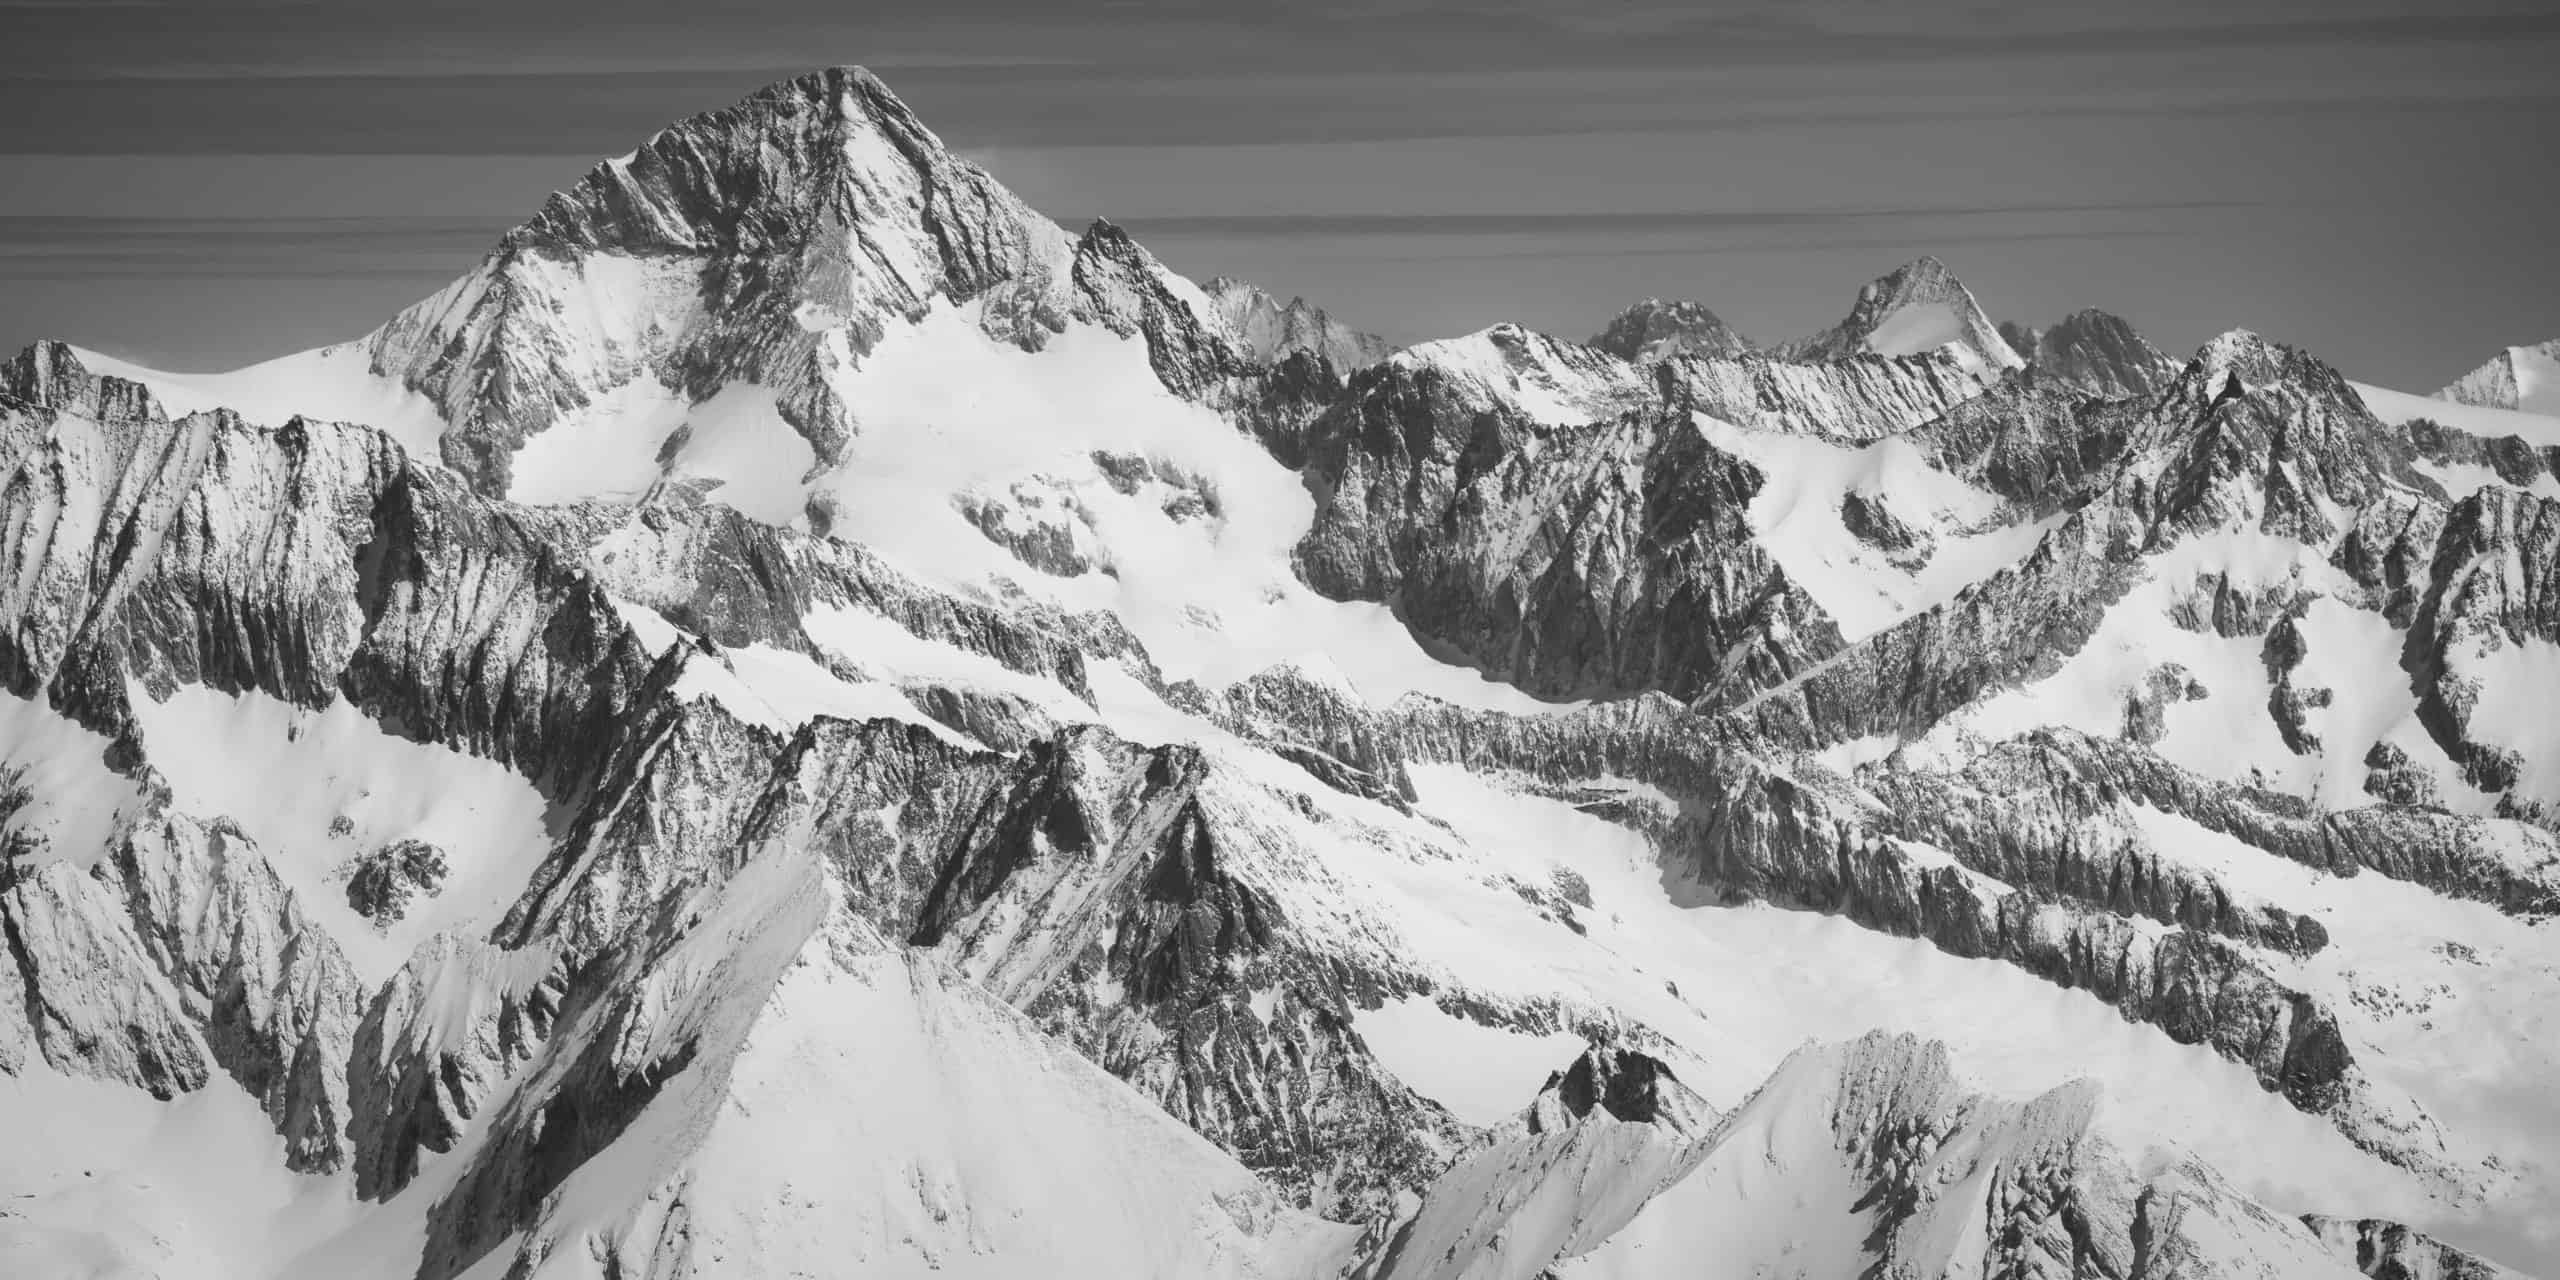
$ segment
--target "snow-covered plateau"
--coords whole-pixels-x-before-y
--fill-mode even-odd
[[[1111,223],[1063,229],[957,158],[867,71],[795,79],[670,128],[556,195],[463,277],[363,337],[226,374],[171,374],[45,342],[0,373],[0,1275],[418,1279],[731,1276],[2104,1278],[2521,1276],[2560,1259],[2560,355],[2514,347],[2434,398],[2357,384],[2311,354],[2238,330],[2178,359],[2106,312],[2003,325],[1929,257],[1867,285],[1837,327],[1757,344],[1693,301],[1641,301],[1586,345],[1508,325],[1398,349],[1305,301],[1175,275]]]

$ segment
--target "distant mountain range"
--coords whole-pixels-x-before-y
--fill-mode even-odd
[[[1149,1276],[1254,1277],[2506,1277],[2560,1260],[2560,718],[2560,345],[2512,348],[2433,399],[2362,385],[2308,353],[2235,330],[2178,359],[2105,311],[2003,325],[1934,257],[1884,275],[1822,334],[1755,343],[1696,301],[1643,300],[1583,344],[1507,325],[1399,349],[1306,301],[1174,274],[1113,224],[1062,229],[956,156],[867,71],[807,75],[673,126],[555,196],[456,282],[357,339],[221,375],[172,375],[47,342],[0,367],[0,1120],[0,1273],[233,1277]]]

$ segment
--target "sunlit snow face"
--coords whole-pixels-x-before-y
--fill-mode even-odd
[[[254,692],[236,696],[185,685],[161,702],[136,689],[134,703],[149,758],[183,813],[232,819],[371,984],[386,980],[428,935],[446,931],[477,935],[495,925],[550,848],[546,801],[526,778],[495,762],[395,736],[343,699],[315,712]],[[400,841],[422,841],[438,850],[444,869],[433,892],[419,894],[397,918],[369,918],[351,902],[348,876],[360,859]]]

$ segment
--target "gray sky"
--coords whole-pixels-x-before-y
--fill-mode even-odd
[[[2307,0],[1530,4],[1477,0],[1298,5],[756,2],[715,6],[661,0],[0,3],[0,347],[53,335],[180,368],[222,367],[360,333],[462,271],[548,192],[675,119],[824,63],[870,64],[947,140],[1062,222],[1112,216],[1180,271],[1244,275],[1404,340],[1512,321],[1580,337],[1642,295],[1694,296],[1767,341],[1814,331],[1844,312],[1858,284],[1925,250],[1945,257],[1997,317],[2044,323],[2085,304],[2117,310],[2175,352],[2235,325],[2304,345],[2373,381],[2431,390],[2506,345],[2560,335],[2560,238],[2548,230],[2560,179],[2560,0]]]

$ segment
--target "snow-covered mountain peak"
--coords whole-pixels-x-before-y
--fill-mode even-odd
[[[2436,393],[2438,398],[2460,404],[2560,416],[2560,337],[2538,344],[2508,347],[2495,357]]]
[[[563,426],[626,435],[644,464],[664,450],[672,474],[691,440],[668,441],[725,388],[751,388],[820,462],[836,458],[859,425],[834,382],[861,362],[893,327],[915,322],[935,305],[975,304],[979,327],[993,339],[1036,350],[1078,310],[1072,277],[1077,242],[973,165],[955,157],[871,74],[840,68],[782,83],[664,130],[628,156],[601,164],[504,239],[476,271],[397,317],[363,344],[370,371],[428,399],[442,421],[441,457],[489,491],[555,498],[565,477],[544,474],[518,486],[518,456],[533,439]]]
[[[1653,396],[1654,380],[1630,363],[1592,347],[1561,341],[1509,321],[1467,335],[1417,344],[1392,355],[1385,364],[1406,372],[1434,372],[1455,390],[1461,400],[1478,408],[1510,407],[1537,421],[1557,425],[1589,423]]]
[[[2000,334],[1968,289],[1939,258],[1925,255],[1862,287],[1848,316],[1841,323],[1817,335],[1778,348],[1785,358],[1817,361],[1836,360],[1859,354],[1906,356],[1953,346],[1962,359],[1996,371],[2020,367],[2025,362]]]
[[[2169,387],[2169,396],[2208,402],[2274,389],[2364,412],[2364,405],[2338,370],[2306,351],[2264,337],[2247,329],[2232,329],[2214,337],[2199,348]]]
[[[2000,327],[2000,334],[2029,365],[2093,393],[2110,399],[2153,394],[2178,372],[2179,363],[2162,353],[2122,318],[2095,308],[2085,308],[2044,330],[2005,322]]]
[[[2402,1223],[2499,1250],[2555,1207],[2546,1109],[2560,977],[2548,920],[2560,898],[2560,741],[2537,713],[2560,676],[2560,424],[2435,400],[2424,423],[2304,353],[2237,331],[2174,363],[2101,311],[1987,345],[1976,300],[1935,258],[1875,281],[1820,357],[1696,347],[1724,330],[1705,307],[1649,299],[1591,346],[1505,325],[1388,354],[1304,301],[1174,275],[1112,222],[1064,230],[946,151],[873,77],[852,69],[799,78],[669,129],[544,207],[471,275],[372,338],[237,374],[171,378],[49,343],[0,365],[0,1079],[0,1229],[15,1270],[305,1277],[674,1277],[748,1269],[897,1276],[1584,1277],[1664,1274],[2343,1277],[2350,1266],[2479,1275]]]
[[[956,158],[875,75],[860,67],[839,67],[775,83],[727,108],[698,115],[663,130],[629,155],[597,164],[575,188],[554,194],[533,219],[508,234],[500,247],[571,247],[638,252],[768,252],[795,247],[826,221],[848,222],[922,212],[924,203],[983,189],[982,173]],[[1001,222],[1010,211],[961,209],[943,213],[956,228]]]
[[[1943,261],[1933,254],[1923,254],[1862,287],[1859,298],[1861,304],[1880,303],[1895,300],[1911,300],[1949,296],[1964,289],[1963,284]]]
[[[1641,363],[1676,355],[1737,356],[1753,350],[1752,344],[1701,302],[1647,298],[1621,312],[1588,344],[1620,358]]]
[[[1561,1131],[1597,1112],[1622,1122],[1653,1124],[1683,1136],[1704,1135],[1717,1119],[1716,1110],[1678,1080],[1670,1066],[1654,1056],[1625,1046],[1591,1045],[1564,1068],[1551,1074],[1525,1118],[1531,1133]]]
[[[1276,363],[1299,351],[1322,356],[1342,374],[1377,362],[1395,349],[1390,341],[1342,323],[1303,297],[1291,297],[1284,305],[1256,284],[1222,275],[1206,281],[1201,287],[1231,341],[1249,358],[1264,364]]]
[[[35,404],[53,404],[65,399],[82,399],[82,383],[90,377],[73,349],[60,341],[40,340],[0,365],[0,391]]]

